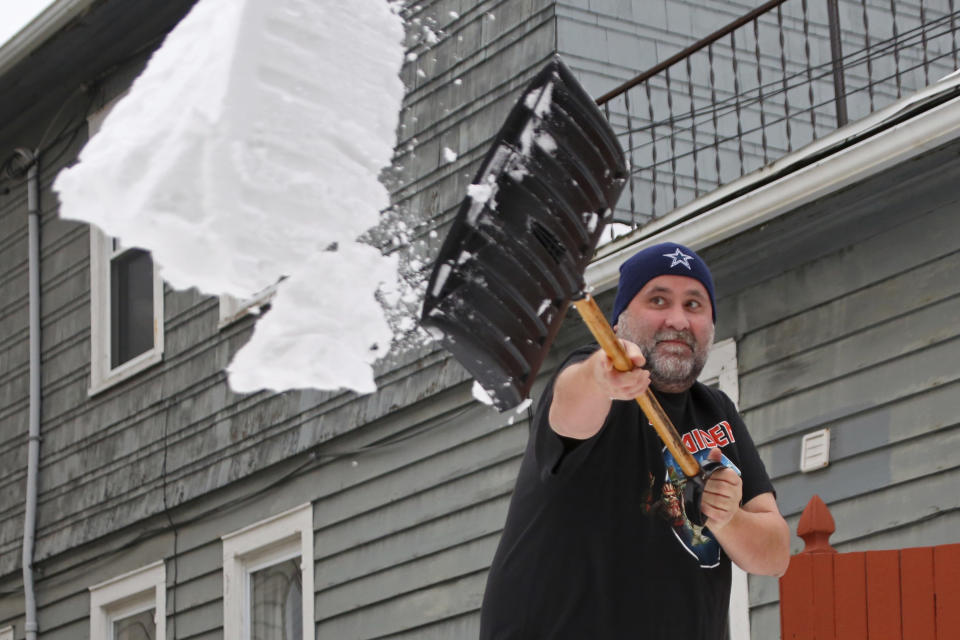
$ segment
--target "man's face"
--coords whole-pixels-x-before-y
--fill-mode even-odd
[[[676,394],[692,386],[705,365],[714,334],[714,326],[710,299],[705,288],[698,280],[684,276],[664,275],[651,279],[632,300],[621,315],[615,328],[618,337],[638,344],[646,358],[653,386],[659,390]]]

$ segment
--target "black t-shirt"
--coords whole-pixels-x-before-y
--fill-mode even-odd
[[[590,639],[650,639],[719,640],[727,637],[727,614],[730,585],[730,562],[706,528],[693,527],[682,513],[682,473],[666,472],[672,459],[634,401],[615,401],[602,429],[590,439],[575,442],[559,436],[550,428],[547,417],[554,385],[552,380],[538,405],[501,540],[489,574],[481,616],[481,640]],[[743,473],[743,502],[773,489],[750,437],[732,402],[722,393],[698,383],[684,394],[655,394],[688,447],[700,461],[714,445]],[[569,357],[563,366],[586,358],[594,349],[580,349]]]

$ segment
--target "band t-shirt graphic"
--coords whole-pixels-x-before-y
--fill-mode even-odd
[[[508,512],[506,524],[489,574],[481,618],[481,639],[648,638],[684,637],[699,640],[722,640],[726,636],[731,564],[707,528],[692,527],[682,510],[682,476],[669,475],[672,459],[634,401],[615,401],[601,432],[582,442],[562,438],[550,429],[546,410],[552,397],[552,380],[541,398]],[[682,394],[655,394],[696,458],[705,459],[713,443],[743,475],[743,502],[773,489],[748,432],[730,400],[724,394],[698,383]],[[589,348],[572,353],[564,365],[581,360],[593,351]]]
[[[703,568],[714,568],[719,564],[721,549],[716,539],[707,527],[693,524],[685,512],[684,492],[687,479],[680,466],[667,448],[663,447],[662,451],[665,467],[665,474],[662,488],[658,496],[654,497],[653,491],[656,484],[651,472],[650,477],[651,489],[645,501],[647,513],[657,514],[669,522],[679,543],[698,561]],[[692,440],[687,433],[681,439],[701,466],[705,463],[710,449],[697,449],[686,443]],[[714,428],[726,428],[729,438],[710,440],[710,447],[723,446],[734,440],[728,423],[725,421]],[[721,463],[740,474],[739,468],[724,455]]]

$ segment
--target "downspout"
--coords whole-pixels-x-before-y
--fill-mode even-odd
[[[40,232],[39,225],[40,221],[38,153],[32,153],[28,150],[18,149],[17,153],[23,156],[29,163],[27,171],[27,195],[29,234],[28,238],[29,272],[29,352],[30,356],[28,461],[22,556],[25,616],[25,640],[36,640],[38,628],[33,572],[32,568],[35,538],[39,464],[40,434],[41,375],[40,342]]]

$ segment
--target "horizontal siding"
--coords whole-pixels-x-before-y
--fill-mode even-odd
[[[910,194],[894,194],[887,209],[883,208],[884,187],[873,182],[860,188],[873,190],[864,199],[874,208],[861,213],[860,231],[850,228],[835,248],[804,262],[791,247],[782,253],[787,269],[721,297],[719,317],[739,335],[740,407],[777,489],[780,506],[794,532],[802,509],[814,493],[828,502],[838,526],[831,543],[842,551],[944,544],[952,540],[949,527],[958,519],[960,500],[952,489],[960,479],[960,467],[951,454],[960,444],[960,420],[956,415],[956,398],[960,390],[960,373],[955,364],[960,358],[960,286],[955,276],[960,265],[960,222],[955,217],[956,195],[945,195],[948,173],[929,173],[931,189],[913,193],[912,213],[904,216],[898,202]],[[750,577],[753,638],[768,638],[779,632],[778,587],[775,579]],[[826,427],[831,429],[831,466],[809,474],[799,473],[800,439],[804,433]],[[816,205],[824,211],[838,210],[829,199]],[[792,551],[802,550],[802,541],[793,537]],[[857,199],[856,188],[843,198]]]
[[[37,582],[43,637],[86,637],[89,612],[88,586],[162,558],[166,559],[168,629],[176,628],[177,638],[217,638],[222,636],[222,551],[220,537],[299,503],[314,501],[315,601],[319,637],[375,637],[397,634],[438,638],[451,629],[474,629],[487,571],[499,538],[528,426],[514,414],[501,415],[471,400],[468,385],[460,385],[438,418],[433,410],[404,410],[366,429],[352,432],[320,448],[292,478],[282,464],[271,471],[271,477],[234,482],[228,495],[208,495],[172,511],[170,516],[176,523],[176,539],[164,517],[145,520],[144,531],[116,532],[74,554],[63,554],[48,560]],[[18,602],[0,597],[0,621],[18,611]]]

